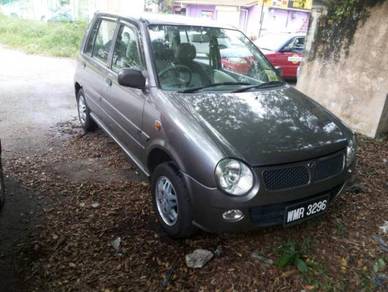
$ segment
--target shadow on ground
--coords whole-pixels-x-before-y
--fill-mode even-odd
[[[30,245],[30,240],[36,226],[39,222],[39,214],[41,210],[35,195],[31,192],[26,190],[17,182],[11,178],[6,178],[6,192],[7,194],[5,206],[0,215],[0,291],[4,292],[11,291],[19,291],[26,290],[22,278],[20,274],[21,270],[21,265],[19,261],[22,260],[22,250],[28,245]]]

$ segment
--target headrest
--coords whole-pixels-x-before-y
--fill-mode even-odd
[[[152,43],[152,49],[155,55],[159,60],[163,60],[172,61],[174,58],[173,50],[169,48],[163,42],[159,40],[154,40]]]
[[[181,43],[177,48],[175,54],[175,60],[179,62],[185,62],[194,60],[194,59],[196,56],[196,48],[192,44],[186,43]]]

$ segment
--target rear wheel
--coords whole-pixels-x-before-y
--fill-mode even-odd
[[[80,123],[85,132],[88,132],[94,130],[97,126],[90,114],[90,110],[87,105],[84,93],[82,89],[80,89],[77,94],[77,103],[78,115]]]
[[[153,201],[154,209],[161,225],[168,235],[175,238],[182,238],[191,236],[194,230],[192,222],[192,211],[188,193],[183,180],[181,176],[172,163],[167,162],[157,166],[152,175],[151,181]]]

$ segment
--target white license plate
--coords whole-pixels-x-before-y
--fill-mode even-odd
[[[285,225],[292,224],[296,223],[323,213],[327,210],[329,202],[329,197],[330,196],[326,195],[321,197],[310,200],[290,206],[286,208],[285,213],[285,217],[284,219]]]

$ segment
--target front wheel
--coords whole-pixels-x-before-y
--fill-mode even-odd
[[[182,238],[191,236],[194,230],[192,222],[192,211],[188,193],[183,180],[181,176],[172,163],[164,163],[158,166],[157,166],[152,175],[151,182],[154,209],[161,225],[168,235],[175,238]]]

